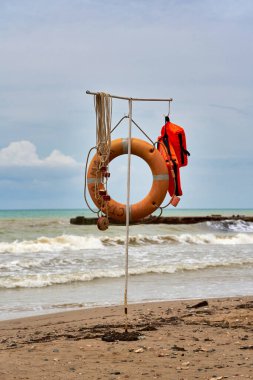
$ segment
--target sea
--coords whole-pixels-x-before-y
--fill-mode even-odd
[[[98,306],[123,305],[125,280],[125,251],[126,227],[112,225],[104,232],[98,230],[96,225],[70,225],[70,218],[78,216],[90,217],[95,215],[84,209],[66,210],[0,210],[0,319],[3,320]],[[240,218],[232,220],[231,215],[240,215],[253,216],[253,210],[167,209],[164,216],[203,216],[217,214],[226,216],[226,220],[184,225],[168,225],[164,224],[144,225],[135,225],[130,227],[130,237],[128,265],[129,270],[128,287],[128,303],[184,299],[200,299],[210,297],[246,296],[253,295],[253,223],[244,221]]]

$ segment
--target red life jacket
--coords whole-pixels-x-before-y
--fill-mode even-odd
[[[168,121],[161,129],[161,136],[158,137],[158,149],[162,155],[166,162],[168,168],[169,178],[169,186],[168,191],[171,196],[175,195],[180,197],[183,193],[182,192],[180,177],[180,173],[179,168],[188,164],[188,157],[191,154],[187,151],[186,144],[186,138],[184,129],[181,127]]]

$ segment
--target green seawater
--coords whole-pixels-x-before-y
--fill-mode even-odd
[[[33,209],[29,210],[0,210],[0,218],[14,219],[19,218],[61,218],[70,218],[78,216],[92,217],[96,217],[96,214],[87,209]],[[163,211],[163,216],[201,216],[218,215],[227,216],[238,215],[253,216],[253,209],[193,209],[185,209],[169,207]]]

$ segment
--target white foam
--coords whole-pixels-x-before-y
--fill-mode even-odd
[[[213,221],[207,222],[207,226],[212,227],[210,228],[218,230],[222,231],[237,232],[245,232],[245,233],[249,232],[253,232],[253,224],[252,222],[248,222],[240,219],[236,220],[226,219],[228,220],[220,221]]]
[[[172,244],[216,244],[226,245],[245,244],[253,244],[253,234],[246,234],[242,233],[234,234],[210,234],[212,233],[204,234],[195,234],[186,233],[182,234],[156,235],[145,235],[139,234],[134,236],[130,236],[130,244],[135,245],[158,244],[165,244],[163,243]],[[120,236],[116,237],[105,237],[100,240],[106,245],[123,245],[125,242],[125,238]]]
[[[253,244],[253,235],[251,234],[247,234],[240,233],[231,235],[227,234],[183,234],[179,235],[176,239],[177,241],[181,243],[192,244],[207,244],[224,245],[247,244]]]
[[[90,249],[100,249],[104,247],[100,239],[92,236],[85,237],[81,236],[71,235],[62,235],[55,237],[40,237],[34,240],[29,240],[9,242],[4,242],[0,243],[0,253],[26,253],[49,252],[58,252],[68,250],[73,251],[77,250]]]
[[[67,234],[54,237],[40,237],[34,240],[29,240],[9,242],[0,242],[0,253],[6,253],[21,254],[28,253],[73,251],[99,249],[103,249],[106,246],[120,246],[125,244],[125,236],[108,236],[100,237],[88,236],[66,235]],[[201,245],[205,244],[222,245],[253,244],[253,233],[221,233],[217,234],[207,233],[198,234],[188,233],[183,234],[151,235],[138,234],[130,237],[130,244],[134,246],[168,244],[188,244]]]
[[[98,269],[91,269],[84,272],[80,271],[55,273],[56,272],[46,273],[34,273],[26,274],[22,272],[9,276],[4,276],[0,277],[0,288],[37,288],[60,284],[66,284],[76,282],[85,282],[103,278],[119,278],[124,276],[124,269],[118,266],[111,269],[112,268]],[[240,267],[243,265],[253,265],[253,258],[249,257],[247,258],[232,258],[227,261],[211,258],[202,262],[198,260],[187,260],[184,262],[173,262],[165,264],[159,263],[155,264],[150,262],[145,265],[136,267],[129,268],[129,275],[141,275],[153,273],[160,274],[171,274],[184,271],[196,271],[210,268],[235,267]]]

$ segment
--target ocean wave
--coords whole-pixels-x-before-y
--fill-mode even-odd
[[[156,235],[140,235],[130,236],[129,241],[131,245],[135,245],[156,244],[166,244],[164,243],[173,244],[212,244],[230,245],[239,244],[253,244],[253,235],[240,233],[228,235],[229,234],[197,234],[186,233],[182,234]],[[125,237],[105,237],[100,240],[106,245],[125,245]]]
[[[102,237],[69,235],[62,235],[55,237],[40,237],[34,240],[29,240],[9,242],[0,242],[0,253],[13,253],[17,254],[28,253],[51,252],[73,251],[98,249],[102,249],[108,246],[121,246],[125,244],[125,236],[106,236]],[[224,245],[253,244],[253,234],[246,233],[221,234],[203,233],[199,234],[193,233],[184,233],[182,234],[154,235],[145,235],[141,234],[130,236],[129,241],[131,246],[134,246],[168,244],[188,244],[199,245],[203,244]]]
[[[207,222],[207,226],[212,228],[213,229],[222,231],[235,232],[253,232],[253,223],[242,220],[231,220],[227,219],[229,220],[217,221],[211,221]]]
[[[24,275],[24,274],[0,277],[0,288],[40,288],[55,285],[60,285],[81,282],[86,282],[95,280],[108,278],[108,279],[124,277],[124,269],[119,268],[114,270],[108,269],[98,269],[87,272],[57,273],[46,273],[30,274]],[[132,276],[150,274],[171,274],[179,272],[194,271],[217,268],[236,267],[240,268],[245,265],[249,266],[253,266],[253,259],[249,259],[247,260],[232,260],[229,262],[205,262],[181,263],[166,265],[150,265],[146,267],[133,268],[129,268],[129,275]]]
[[[55,237],[40,237],[34,240],[29,240],[9,242],[0,242],[0,253],[26,253],[49,252],[59,252],[69,250],[71,251],[87,249],[100,249],[104,247],[100,239],[92,236],[84,237],[85,236],[67,235],[63,235]]]
[[[249,244],[253,244],[253,235],[243,234],[244,233],[239,233],[231,235],[223,234],[183,234],[177,237],[179,239],[177,239],[179,243],[194,244],[202,244],[225,245],[230,245]]]

